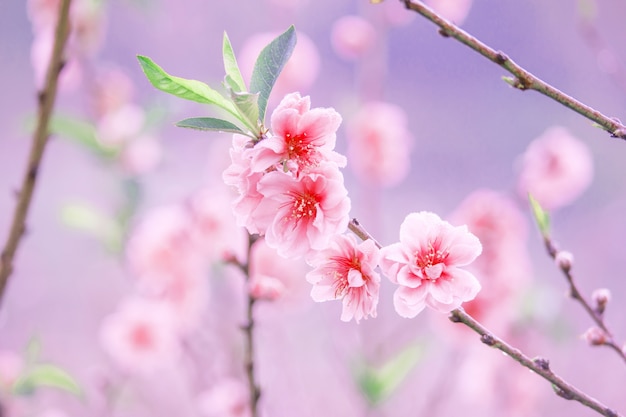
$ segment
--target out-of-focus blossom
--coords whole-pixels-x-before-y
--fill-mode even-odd
[[[302,31],[298,31],[297,36],[298,40],[295,48],[289,60],[286,64],[273,88],[272,97],[281,97],[290,92],[297,91],[306,92],[318,76],[320,64],[319,52],[311,39]],[[276,33],[257,33],[249,38],[242,47],[241,52],[238,56],[238,61],[245,79],[250,80],[254,64],[259,54],[265,46],[271,42],[277,35]]]
[[[397,312],[404,317],[414,317],[427,306],[444,313],[459,307],[462,303],[473,299],[480,289],[480,285],[474,275],[460,268],[473,262],[482,251],[482,247],[477,237],[468,231],[466,226],[455,227],[439,218],[436,214],[428,212],[410,213],[400,227],[400,242],[381,248],[381,270],[393,282],[400,285],[394,294],[394,305]]]
[[[411,22],[417,15],[412,11],[407,9],[401,2],[391,1],[386,1],[376,6],[383,9],[383,15],[386,21],[389,25],[397,27],[404,26]]]
[[[118,108],[111,112],[104,114],[100,119],[97,126],[98,136],[98,140],[105,146],[115,148],[122,146],[139,134],[145,122],[145,114],[142,108],[134,104],[127,104]]]
[[[426,3],[434,10],[445,18],[458,25],[462,25],[466,18],[471,8],[473,0],[427,0]]]
[[[346,160],[344,156],[335,152],[336,132],[342,120],[340,115],[333,108],[318,108],[310,109],[310,100],[309,96],[301,97],[299,93],[291,93],[286,96],[271,115],[272,136],[259,142],[254,148],[251,167],[254,172],[262,172],[278,164],[282,164],[284,170],[292,170],[296,176],[311,167],[317,167],[321,162],[330,161],[335,163],[340,167],[345,166]]]
[[[10,389],[11,385],[16,381],[24,369],[24,361],[22,357],[15,352],[7,350],[0,350],[0,392]]]
[[[247,385],[238,379],[230,378],[226,378],[221,380],[211,388],[201,393],[197,399],[197,405],[200,412],[203,417],[248,417],[251,415],[249,406],[250,398]]]
[[[171,362],[177,357],[180,348],[178,337],[171,310],[167,304],[138,298],[127,300],[121,304],[118,310],[103,320],[100,330],[100,340],[103,348],[124,370],[134,372],[152,372]]]
[[[94,92],[92,98],[96,116],[101,117],[106,114],[113,113],[124,106],[132,102],[135,95],[135,88],[132,81],[126,73],[121,68],[115,67],[111,67],[105,69],[96,76]]]
[[[346,60],[354,60],[359,58],[366,54],[372,47],[376,40],[376,31],[372,24],[367,20],[359,16],[350,15],[339,18],[333,25],[331,35],[331,42],[333,49],[337,55]]]
[[[274,301],[280,298],[284,292],[285,288],[281,281],[276,278],[270,276],[259,274],[255,274],[249,281],[249,291],[251,296],[256,299],[270,301]]]
[[[69,416],[66,412],[61,410],[57,408],[49,408],[42,411],[37,414],[37,417],[69,417]]]
[[[152,170],[158,165],[162,158],[162,149],[159,143],[154,137],[143,135],[130,141],[123,149],[120,156],[122,166],[125,171],[133,175],[139,175],[144,174]]]
[[[307,262],[316,269],[307,274],[307,280],[314,285],[310,295],[317,302],[339,299],[343,299],[342,321],[350,321],[353,317],[357,322],[369,316],[376,317],[380,285],[380,276],[375,270],[380,259],[379,249],[371,239],[358,244],[353,235],[336,235],[330,242],[328,248],[314,254]]]
[[[265,229],[265,240],[269,246],[276,249],[282,257],[297,257],[306,255],[312,251],[324,249],[333,235],[342,233],[346,230],[349,219],[350,202],[344,184],[343,176],[335,164],[327,163],[313,169],[306,175],[296,179],[284,172],[274,171],[264,175],[259,182],[258,189],[263,198],[252,215],[255,222],[261,230]]]
[[[482,289],[475,299],[464,304],[464,309],[475,318],[489,326],[492,331],[499,332],[504,331],[503,326],[510,324],[512,312],[511,303],[522,291],[530,276],[530,264],[528,251],[526,247],[527,235],[527,223],[523,215],[511,199],[495,191],[484,189],[473,192],[464,200],[450,217],[452,224],[465,224],[471,233],[477,236],[483,246],[482,255],[466,268],[475,274],[482,283]]]
[[[52,52],[52,49],[54,40],[52,32],[44,32],[34,39],[31,49],[31,62],[33,66],[34,72],[35,85],[39,88],[43,87]],[[69,58],[66,62],[59,76],[59,87],[65,90],[72,90],[78,87],[82,81],[82,69],[77,60]]]
[[[380,102],[369,102],[362,107],[359,112],[350,119],[347,126],[348,152],[350,166],[359,179],[365,182],[383,186],[392,186],[397,184],[405,178],[410,168],[410,153],[412,138],[407,126],[407,117],[405,111],[400,107],[390,103]]]
[[[551,127],[530,144],[523,156],[518,188],[521,194],[525,197],[529,192],[546,209],[557,209],[570,203],[580,196],[592,181],[593,173],[593,165],[591,153],[585,144],[571,135],[567,130],[561,127]]]

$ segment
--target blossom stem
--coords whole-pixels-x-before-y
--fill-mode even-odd
[[[64,50],[70,32],[69,11],[71,0],[61,0],[59,8],[59,15],[55,33],[53,49],[47,70],[44,87],[38,94],[38,115],[27,165],[23,177],[21,187],[17,193],[17,203],[15,207],[8,237],[0,255],[0,304],[1,304],[9,278],[13,271],[13,262],[17,249],[26,230],[26,219],[30,206],[36,183],[43,154],[49,138],[49,122],[53,111],[58,85],[58,79],[64,65]]]
[[[369,233],[361,224],[356,218],[352,218],[348,225],[349,230],[350,230],[362,240],[364,241],[368,240],[372,240],[379,249],[383,247],[369,234]]]
[[[622,349],[615,341],[612,333],[604,321],[604,316],[592,308],[591,304],[587,301],[578,288],[571,271],[571,267],[560,266],[560,269],[563,273],[569,285],[569,293],[570,297],[579,302],[587,313],[599,328],[604,332],[605,340],[600,344],[613,349],[626,363],[626,354]],[[544,235],[544,243],[547,251],[550,257],[555,260],[558,253],[558,250],[548,235]]]
[[[254,355],[255,351],[254,344],[254,324],[255,326],[253,311],[256,300],[248,290],[247,294],[248,300],[247,304],[246,317],[247,322],[243,327],[245,339],[244,365],[248,381],[250,396],[251,417],[258,417],[258,403],[261,393],[260,389],[256,381],[255,374],[255,368]],[[240,264],[241,268],[245,275],[247,281],[249,282],[250,278],[250,261],[252,248],[255,242],[259,239],[259,235],[248,234],[248,243],[247,260],[245,264]]]
[[[433,11],[422,2],[417,0],[401,0],[406,8],[416,12],[439,27],[441,36],[453,38],[472,49],[481,55],[500,66],[513,75],[513,79],[504,79],[512,86],[520,90],[533,90],[554,100],[594,122],[614,137],[626,140],[626,127],[616,119],[609,117],[566,94],[537,77],[516,63],[504,53],[490,47]]]
[[[461,323],[472,329],[481,336],[481,341],[487,345],[497,349],[501,351],[523,366],[533,371],[551,383],[556,394],[561,397],[568,400],[574,400],[592,409],[603,416],[610,417],[620,417],[618,413],[573,386],[554,373],[550,368],[548,359],[537,357],[532,359],[525,355],[518,349],[508,344],[504,341],[493,334],[461,308],[451,311],[450,320],[457,323]]]

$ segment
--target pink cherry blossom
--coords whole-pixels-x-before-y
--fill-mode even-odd
[[[162,149],[156,138],[148,135],[142,135],[135,138],[125,145],[120,156],[120,161],[122,166],[126,172],[132,175],[140,175],[148,173],[156,167],[162,158]]]
[[[333,235],[346,231],[349,219],[350,202],[343,181],[343,176],[335,164],[327,163],[314,168],[307,174],[296,179],[289,174],[281,171],[275,171],[265,174],[258,183],[258,191],[264,197],[252,215],[255,223],[266,227],[265,239],[268,245],[273,248],[283,257],[297,257],[305,255],[311,251],[324,249]]]
[[[307,274],[306,279],[314,285],[311,294],[313,300],[319,302],[337,299],[343,299],[342,321],[350,321],[353,317],[357,322],[369,316],[376,317],[376,309],[378,302],[380,283],[380,276],[374,270],[378,264],[380,256],[378,247],[371,239],[358,244],[353,235],[336,235],[331,241],[328,248],[314,254],[307,262],[316,269]]]
[[[523,156],[518,188],[524,199],[529,192],[545,209],[557,209],[570,203],[580,196],[592,181],[593,173],[593,163],[591,153],[585,144],[571,135],[567,130],[561,127],[551,127],[530,144]]]
[[[406,112],[400,107],[390,103],[380,102],[370,102],[365,104],[357,114],[349,120],[347,128],[348,154],[350,161],[350,166],[359,179],[365,182],[383,186],[392,186],[397,184],[405,178],[410,168],[410,151],[413,138],[408,128]]]
[[[376,40],[376,31],[373,25],[367,20],[359,16],[350,15],[339,18],[333,25],[331,36],[331,42],[333,49],[337,55],[346,60],[354,60],[359,58],[366,54],[372,47]]]
[[[274,165],[281,164],[286,168],[292,169],[296,175],[310,167],[314,167],[325,161],[331,161],[342,167],[346,165],[345,157],[335,152],[336,132],[342,120],[340,115],[333,108],[317,108],[310,110],[310,97],[301,97],[299,93],[291,93],[286,96],[272,114],[271,118],[272,136],[257,143],[254,148],[252,159],[252,171],[257,172],[263,172]]]
[[[138,298],[126,300],[118,310],[103,320],[100,330],[100,339],[103,349],[125,370],[135,372],[152,372],[169,363],[176,358],[180,347],[171,309],[165,304]]]
[[[235,378],[224,378],[218,382],[209,389],[201,393],[197,400],[198,409],[203,417],[250,417],[250,408],[249,404],[250,398],[247,385]]]
[[[473,0],[427,0],[426,3],[434,10],[445,18],[458,25],[462,25],[466,18],[469,12],[473,2]]]
[[[410,213],[400,227],[400,242],[382,248],[380,267],[384,274],[393,282],[400,286],[394,293],[394,305],[397,312],[404,317],[414,317],[427,306],[444,313],[448,312],[458,307],[464,302],[473,299],[480,289],[480,285],[474,275],[460,268],[473,262],[482,251],[482,247],[478,238],[468,231],[466,226],[455,227],[440,219],[436,214],[428,212]]]

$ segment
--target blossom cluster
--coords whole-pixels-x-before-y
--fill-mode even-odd
[[[271,116],[271,128],[266,135],[256,140],[235,134],[230,154],[232,163],[224,172],[223,180],[239,192],[233,206],[238,225],[246,227],[249,233],[263,235],[267,245],[286,258],[304,257],[313,270],[307,274],[307,280],[314,285],[310,296],[316,301],[343,299],[342,321],[358,320],[376,316],[381,276],[375,271],[378,267],[398,286],[394,299],[395,308],[403,317],[414,317],[427,305],[438,311],[447,312],[474,298],[481,286],[472,274],[459,268],[472,262],[482,251],[480,241],[464,227],[454,227],[431,212],[411,213],[402,225],[399,242],[381,249],[372,239],[358,243],[354,236],[344,234],[348,226],[350,205],[340,169],[346,165],[346,157],[334,151],[337,130],[342,118],[335,110],[326,108],[311,108],[310,98],[293,92],[283,99]]]

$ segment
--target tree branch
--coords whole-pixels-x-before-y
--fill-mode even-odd
[[[477,52],[481,55],[500,66],[513,75],[515,79],[505,78],[508,83],[515,88],[522,90],[533,90],[554,100],[594,122],[608,132],[613,137],[626,139],[626,127],[615,118],[611,118],[573,98],[535,76],[517,64],[504,53],[495,50],[474,37],[439,15],[420,1],[415,0],[401,0],[407,8],[421,15],[439,27],[442,36],[453,38]]]
[[[8,280],[13,270],[13,263],[16,252],[26,228],[26,220],[36,183],[39,169],[44,151],[49,137],[49,122],[55,102],[58,84],[58,79],[64,65],[64,50],[70,32],[69,11],[71,0],[62,0],[59,10],[59,16],[56,29],[53,49],[47,70],[44,87],[38,94],[38,112],[37,123],[29,156],[21,187],[17,196],[18,201],[15,208],[8,236],[0,257],[0,304],[1,304]]]
[[[472,329],[481,336],[481,341],[487,345],[497,349],[505,353],[512,359],[539,375],[551,383],[556,394],[564,399],[576,401],[592,409],[602,415],[608,417],[619,417],[620,415],[595,399],[589,396],[568,383],[553,372],[551,370],[547,359],[537,357],[532,359],[523,354],[520,350],[509,345],[501,339],[491,333],[477,321],[465,312],[461,307],[451,312],[450,320],[457,323],[461,323]]]

